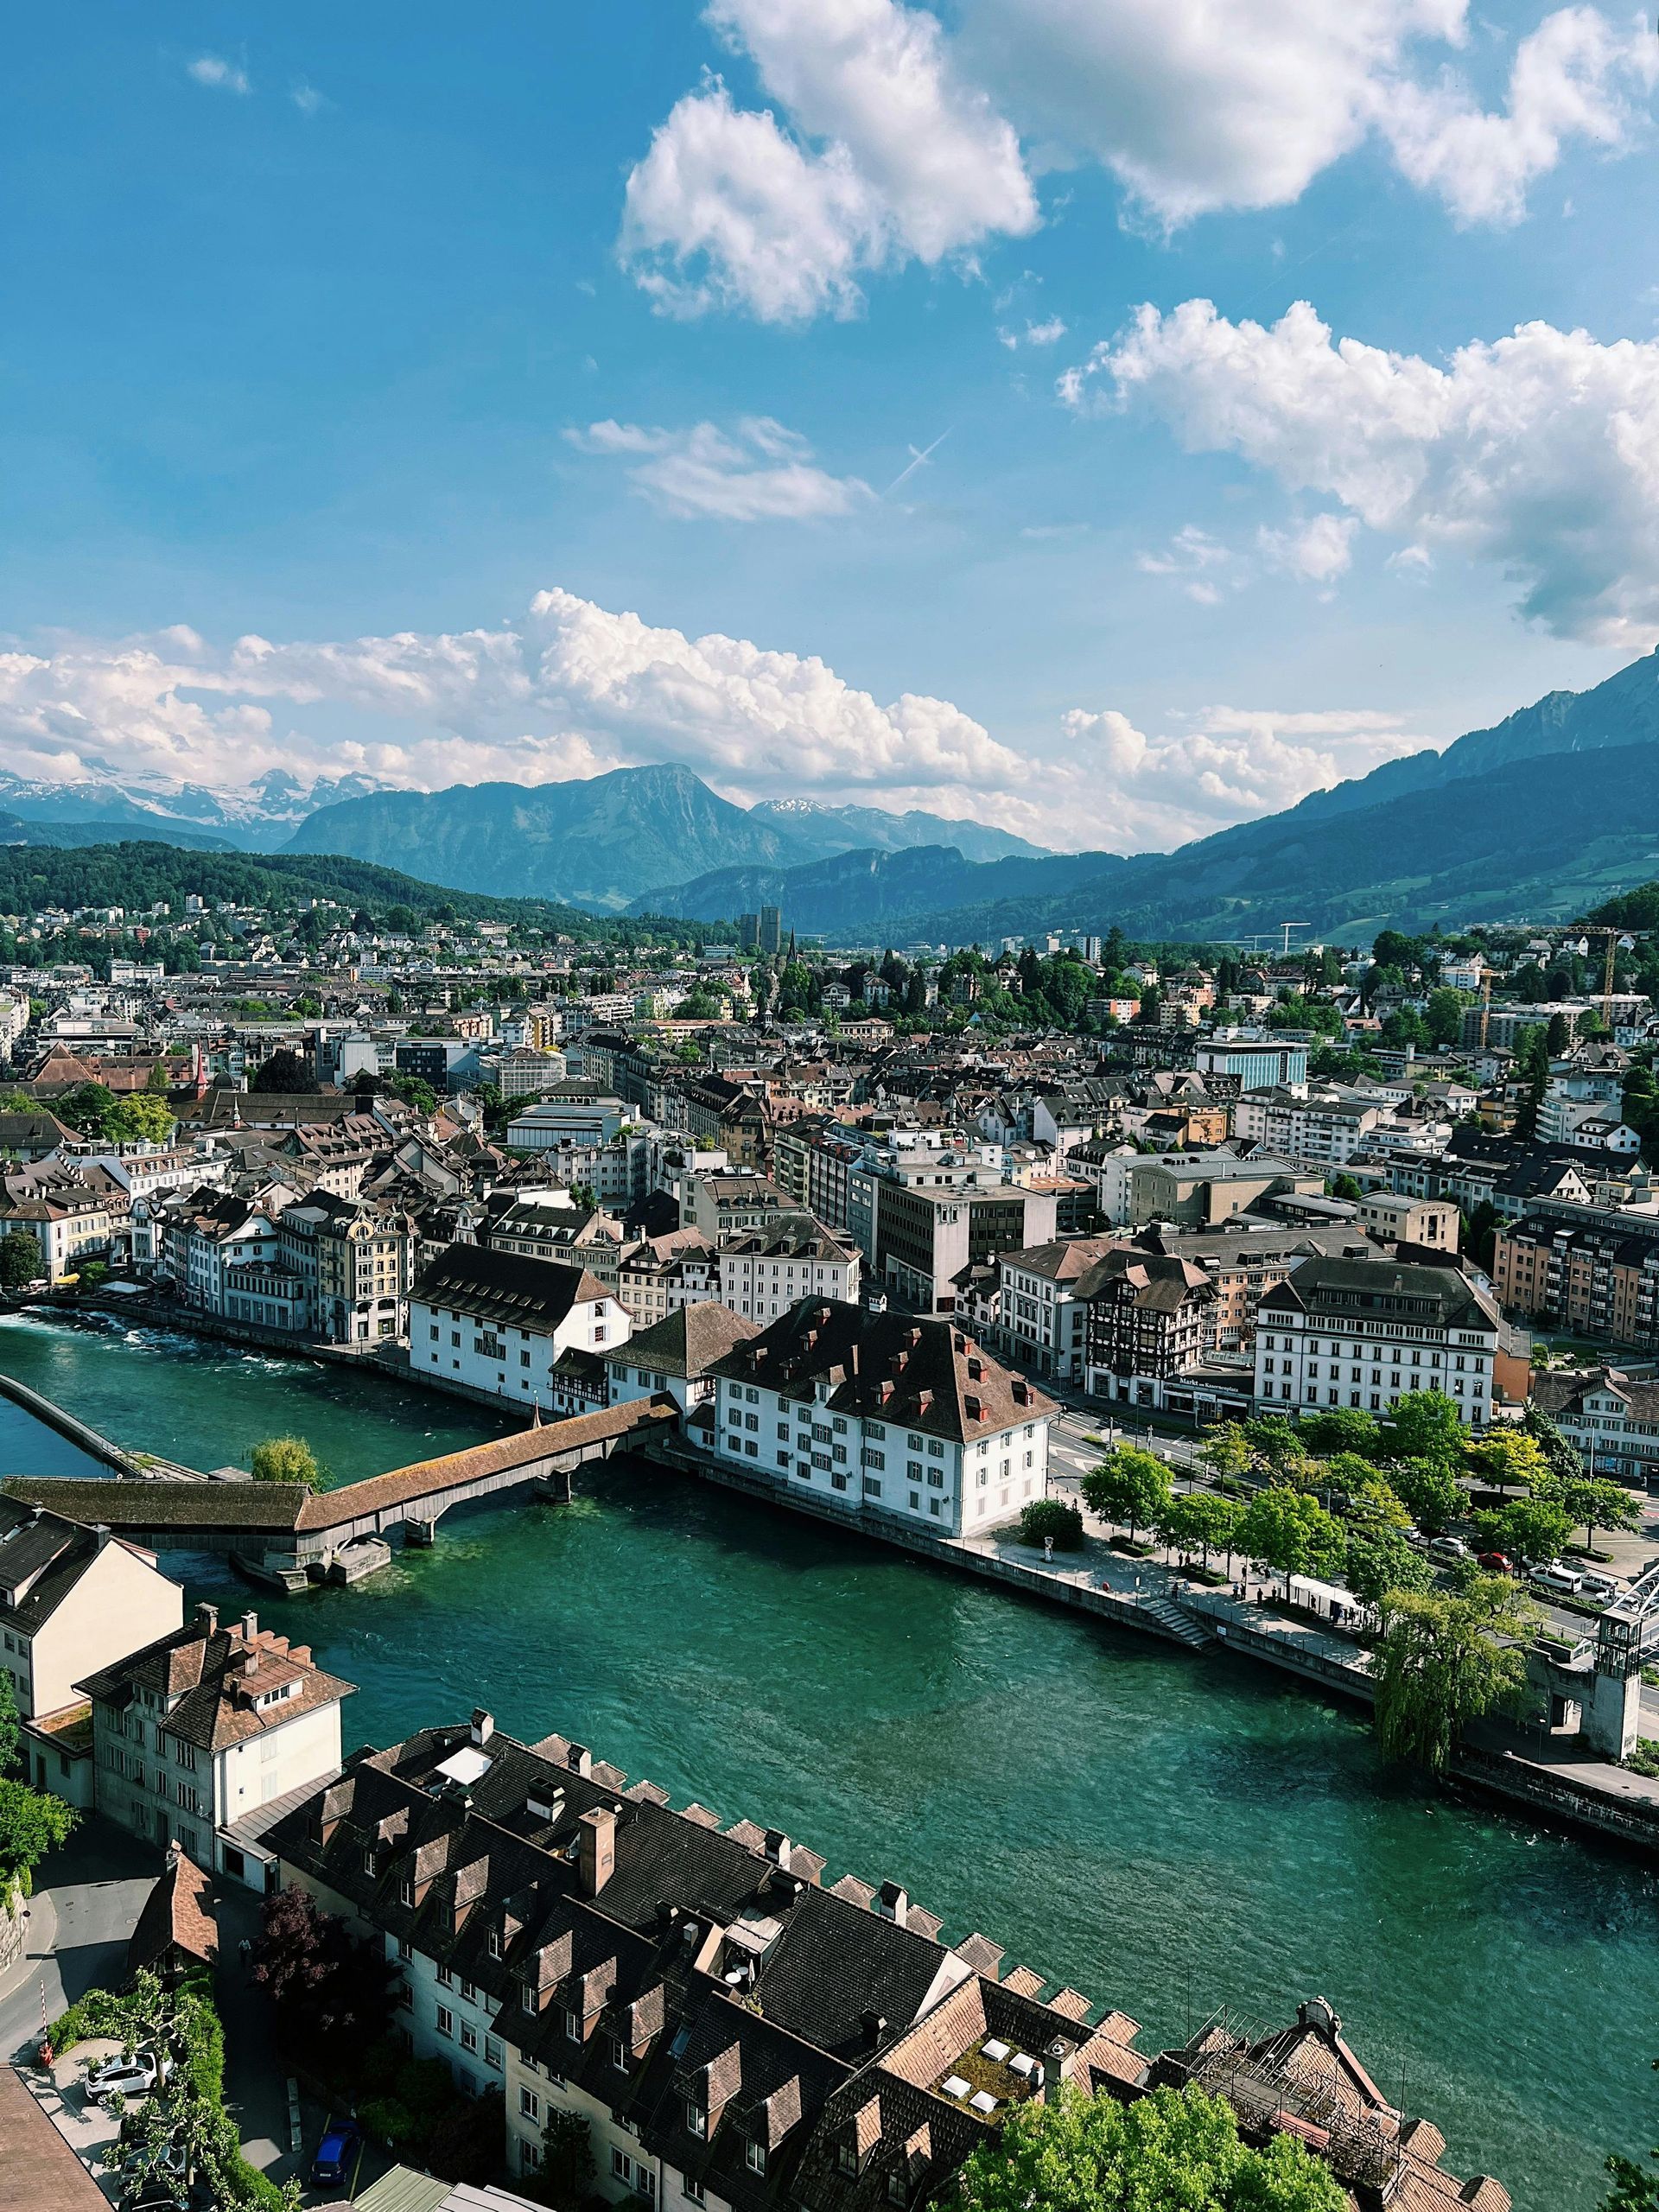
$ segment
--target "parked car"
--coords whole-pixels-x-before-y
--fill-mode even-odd
[[[1610,1604],[1626,1594],[1627,1586],[1618,1579],[1598,1572],[1587,1571],[1582,1576],[1579,1595],[1586,1599],[1601,1604]]]
[[[86,2080],[86,2093],[89,2102],[101,2102],[116,2092],[128,2097],[149,2092],[168,2069],[152,2050],[143,2050],[113,2058],[93,2069]]]
[[[1516,1567],[1507,1555],[1499,1551],[1485,1551],[1478,1554],[1477,1564],[1486,1572],[1510,1575],[1516,1572]]]
[[[176,2139],[150,2152],[136,2145],[124,2158],[121,2170],[124,2185],[132,2187],[152,2177],[158,2183],[188,2183],[188,2154],[182,2141]]]
[[[361,2131],[355,2120],[330,2120],[320,2141],[313,2162],[311,2178],[314,2187],[339,2187],[349,2183],[349,2170],[362,2141]]]
[[[1471,1554],[1471,1548],[1463,1539],[1449,1534],[1443,1534],[1432,1538],[1427,1547],[1429,1555],[1439,1560],[1457,1560],[1467,1559]]]
[[[1576,1595],[1580,1591],[1585,1580],[1582,1572],[1559,1560],[1553,1560],[1532,1569],[1532,1579],[1536,1585],[1547,1591],[1559,1594]]]
[[[1402,1533],[1406,1542],[1414,1548],[1427,1549],[1428,1540],[1414,1523],[1408,1523]]]

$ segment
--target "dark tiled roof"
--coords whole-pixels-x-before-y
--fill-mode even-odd
[[[754,1339],[715,1363],[711,1373],[809,1401],[821,1381],[830,1384],[829,1406],[960,1441],[976,1438],[1054,1411],[1053,1402],[1003,1367],[954,1324],[942,1319],[870,1314],[851,1302],[808,1299],[799,1301]]]
[[[96,1701],[124,1710],[140,1689],[168,1700],[163,1717],[167,1732],[180,1740],[212,1751],[259,1737],[299,1716],[353,1694],[356,1686],[326,1673],[314,1664],[308,1649],[257,1625],[250,1615],[251,1634],[242,1622],[223,1630],[202,1619],[188,1624],[86,1679],[76,1688]],[[258,1700],[286,1688],[291,1693],[263,1705]]]
[[[518,1327],[554,1328],[565,1319],[575,1305],[609,1296],[603,1285],[584,1268],[476,1246],[453,1245],[421,1274],[411,1290],[410,1297],[430,1306],[462,1309],[474,1318]]]
[[[760,1334],[760,1326],[718,1302],[704,1300],[683,1306],[633,1336],[607,1356],[613,1365],[633,1364],[665,1374],[697,1378],[735,1347]]]

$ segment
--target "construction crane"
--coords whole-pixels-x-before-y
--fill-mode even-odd
[[[1306,929],[1311,925],[1300,921],[1287,921],[1276,925],[1282,933],[1281,957],[1287,958],[1290,947],[1290,934],[1293,931]]]

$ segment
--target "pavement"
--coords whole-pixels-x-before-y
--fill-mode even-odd
[[[92,1986],[118,1985],[124,1974],[127,1945],[143,1904],[162,1865],[162,1853],[104,1821],[88,1819],[43,1866],[31,1904],[23,1957],[0,1984],[0,2059],[32,2058],[40,2041],[42,2003],[48,2023]]]

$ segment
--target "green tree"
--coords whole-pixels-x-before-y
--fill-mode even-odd
[[[1246,1509],[1238,1532],[1238,1548],[1250,1559],[1284,1575],[1287,1597],[1294,1574],[1332,1575],[1341,1571],[1345,1552],[1345,1537],[1340,1526],[1314,1498],[1301,1491],[1276,1486],[1256,1492]]]
[[[1428,992],[1425,1009],[1425,1020],[1430,1042],[1436,1046],[1454,1046],[1460,1039],[1464,1007],[1470,1002],[1465,994],[1443,986]]]
[[[1127,1527],[1132,1542],[1140,1528],[1151,1527],[1172,1493],[1170,1478],[1165,1464],[1150,1452],[1134,1446],[1119,1446],[1083,1478],[1082,1493],[1089,1510],[1103,1519]]]
[[[1084,1541],[1083,1516],[1076,1505],[1055,1497],[1031,1500],[1021,1510],[1019,1526],[1019,1541],[1039,1548],[1046,1538],[1058,1549],[1077,1550]]]
[[[1476,1516],[1476,1525],[1483,1549],[1499,1552],[1512,1559],[1540,1563],[1554,1558],[1567,1541],[1572,1525],[1566,1510],[1551,1499],[1531,1497],[1512,1501],[1498,1510],[1484,1512]]]
[[[1254,1464],[1250,1447],[1239,1423],[1226,1421],[1211,1431],[1198,1454],[1216,1478],[1236,1480]]]
[[[543,2156],[540,2171],[533,2181],[520,2180],[514,2184],[521,2193],[530,2194],[532,2201],[555,2207],[555,2212],[577,2212],[590,2196],[596,2172],[588,2120],[579,2113],[550,2107],[543,2139]]]
[[[1569,1522],[1586,1528],[1586,1549],[1593,1549],[1597,1529],[1631,1533],[1641,1525],[1641,1510],[1637,1499],[1622,1485],[1610,1479],[1580,1477],[1559,1486],[1559,1503]]]
[[[1538,1441],[1521,1429],[1504,1428],[1467,1447],[1467,1462],[1477,1476],[1497,1488],[1519,1488],[1535,1490],[1557,1479]]]
[[[1396,1402],[1388,1416],[1382,1436],[1382,1454],[1389,1459],[1421,1457],[1435,1459],[1454,1467],[1461,1463],[1465,1430],[1454,1400],[1437,1389],[1409,1393]]]
[[[1616,2153],[1605,2160],[1605,2170],[1611,2177],[1614,2185],[1603,2200],[1599,2212],[1659,2212],[1659,2175]],[[1659,2158],[1659,2150],[1649,2154]]]
[[[1300,1433],[1309,1452],[1323,1458],[1336,1454],[1356,1454],[1368,1460],[1376,1459],[1380,1443],[1380,1428],[1376,1418],[1360,1408],[1332,1407],[1308,1412],[1301,1421]]]
[[[958,2178],[957,2197],[963,2212],[1344,2212],[1348,2199],[1330,2172],[1299,2140],[1277,2134],[1260,2151],[1242,2141],[1232,2107],[1191,2085],[1180,2090],[1163,2087],[1127,2106],[1108,2094],[1091,2096],[1068,2087],[1057,2101],[1018,2104],[1001,2128],[971,2153]]]
[[[254,1446],[250,1465],[255,1481],[302,1484],[310,1491],[325,1485],[325,1472],[308,1443],[296,1436],[288,1435],[265,1439]]]
[[[31,1230],[15,1230],[0,1238],[0,1287],[16,1289],[41,1277],[46,1268],[41,1242]]]
[[[1451,1468],[1440,1459],[1412,1457],[1389,1462],[1385,1470],[1390,1484],[1420,1529],[1428,1535],[1441,1534],[1465,1508],[1467,1498]]]
[[[1331,1197],[1342,1201],[1355,1204],[1360,1203],[1363,1197],[1363,1188],[1353,1176],[1341,1173],[1332,1179]]]
[[[1553,1478],[1564,1484],[1581,1478],[1585,1471],[1582,1458],[1553,1420],[1535,1401],[1529,1399],[1522,1415],[1522,1431],[1537,1444]]]
[[[1349,1533],[1345,1579],[1350,1588],[1363,1601],[1376,1606],[1392,1592],[1425,1591],[1433,1586],[1433,1576],[1427,1564],[1396,1529],[1375,1528]]]
[[[296,1051],[284,1046],[270,1054],[249,1080],[249,1089],[255,1093],[309,1094],[319,1089],[309,1064]]]
[[[21,1730],[10,1675],[0,1669],[0,1778],[10,1775],[16,1769],[22,1738]]]
[[[19,1891],[27,1896],[31,1887],[34,1869],[48,1852],[64,1844],[78,1822],[79,1814],[60,1797],[31,1788],[21,1779],[0,1779],[0,1901]]]
[[[116,1102],[114,1094],[103,1084],[90,1082],[77,1086],[57,1102],[53,1109],[58,1119],[83,1136],[94,1138],[105,1135],[106,1118]]]
[[[1504,1577],[1477,1574],[1462,1592],[1398,1592],[1382,1600],[1383,1630],[1376,1656],[1376,1719],[1380,1741],[1388,1756],[1437,1771],[1444,1768],[1467,1725],[1491,1710],[1515,1704],[1527,1679],[1522,1639],[1529,1632],[1534,1611]]]
[[[170,1141],[176,1122],[165,1097],[149,1090],[130,1094],[114,1102],[104,1118],[104,1134],[111,1142],[138,1141],[162,1144]]]

